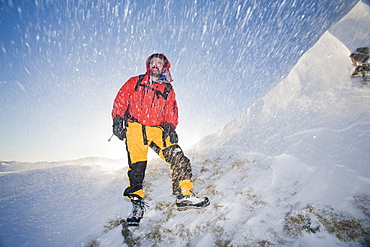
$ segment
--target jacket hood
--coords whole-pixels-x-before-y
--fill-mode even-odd
[[[170,62],[164,54],[160,53],[154,53],[147,58],[146,63],[146,74],[151,75],[150,70],[150,62],[152,58],[157,57],[162,58],[160,59],[164,60],[164,68],[163,75],[165,75],[168,80],[168,81],[172,82],[173,80],[171,75],[170,70],[171,65]]]

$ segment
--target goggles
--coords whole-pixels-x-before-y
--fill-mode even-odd
[[[151,61],[149,64],[153,66],[154,65],[159,66],[163,66],[163,63],[161,62]]]

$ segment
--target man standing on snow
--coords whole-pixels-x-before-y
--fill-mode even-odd
[[[120,89],[114,101],[112,113],[113,123],[113,134],[117,136],[122,142],[126,138],[126,146],[129,166],[128,173],[129,184],[124,192],[124,196],[131,199],[133,207],[131,213],[127,219],[128,225],[138,225],[144,213],[144,194],[143,183],[147,162],[147,157],[148,147],[150,147],[164,160],[169,164],[172,176],[173,190],[173,194],[177,196],[176,203],[177,209],[199,208],[209,206],[209,201],[207,197],[198,197],[192,191],[193,186],[190,160],[186,157],[178,144],[178,137],[175,129],[178,123],[178,110],[174,90],[171,84],[172,78],[170,74],[170,63],[165,55],[157,53],[148,57],[146,61],[146,74],[130,78]]]

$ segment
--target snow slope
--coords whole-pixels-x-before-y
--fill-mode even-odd
[[[370,87],[359,83],[358,78],[349,78],[353,68],[348,55],[358,46],[370,45],[361,43],[369,40],[370,7],[360,1],[351,12],[332,28],[304,55],[284,80],[245,112],[214,134],[206,137],[186,153],[192,161],[196,193],[210,197],[211,205],[205,209],[180,212],[175,209],[168,168],[161,160],[155,159],[149,163],[145,185],[149,207],[140,227],[132,230],[139,246],[356,246],[367,245],[361,237],[369,226],[370,184]],[[103,246],[124,246],[119,226],[104,234],[104,225],[117,217],[126,217],[131,208],[130,202],[120,196],[126,184],[126,169],[122,162],[95,158],[74,161],[47,163],[35,163],[1,162],[0,174],[0,246],[82,246],[98,242]],[[351,42],[347,35],[357,40]],[[348,26],[355,29],[348,32]],[[350,24],[365,23],[355,26]]]
[[[74,246],[85,243],[87,237],[101,232],[107,219],[115,217],[123,211],[121,193],[124,187],[122,180],[124,170],[121,161],[114,161],[106,159],[87,158],[82,160],[63,162],[25,163],[11,162],[0,162],[0,246]]]

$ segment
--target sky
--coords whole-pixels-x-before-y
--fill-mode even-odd
[[[177,129],[181,144],[185,149],[204,136],[212,133],[243,112],[284,78],[302,55],[320,38],[323,33],[342,18],[359,1],[355,0],[327,1],[313,1],[294,0],[262,1],[119,1],[100,0],[96,1],[61,1],[38,0],[30,1],[0,0],[0,160],[35,161],[48,161],[65,160],[93,156],[97,157],[126,158],[124,143],[115,138],[110,142],[112,120],[110,115],[113,101],[118,90],[129,77],[145,72],[145,60],[151,53],[163,52],[171,62],[173,81],[179,107],[180,123]]]

